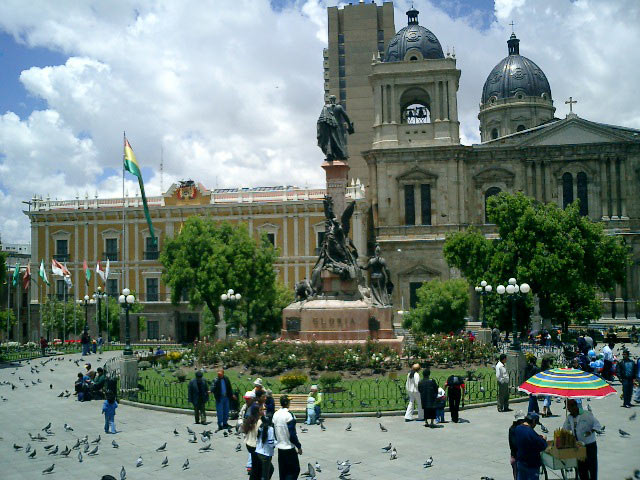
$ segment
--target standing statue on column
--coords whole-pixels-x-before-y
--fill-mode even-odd
[[[340,104],[336,104],[336,97],[331,95],[327,104],[323,108],[317,122],[317,137],[318,145],[325,155],[327,163],[336,160],[342,160],[346,161],[348,158],[347,143],[345,131],[349,134],[354,133],[354,127],[345,110]]]
[[[360,268],[364,270],[370,270],[370,288],[374,302],[380,305],[391,305],[391,296],[394,286],[391,280],[391,275],[389,270],[383,257],[380,256],[380,249],[379,245],[376,245],[375,250],[375,256],[370,258],[366,266]]]

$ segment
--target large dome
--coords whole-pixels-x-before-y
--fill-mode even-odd
[[[436,36],[429,30],[423,27],[418,24],[418,11],[412,8],[407,12],[408,20],[408,26],[401,29],[389,42],[384,60],[386,62],[391,62],[404,61],[408,52],[413,50],[420,53],[423,59],[443,59],[444,55],[441,45]]]
[[[486,81],[483,88],[481,103],[486,105],[493,97],[497,100],[513,97],[520,95],[546,98],[551,101],[551,92],[549,83],[544,73],[533,61],[519,54],[519,41],[513,32],[508,42],[509,50],[509,55],[501,61],[493,68]]]

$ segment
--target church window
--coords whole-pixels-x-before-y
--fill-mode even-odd
[[[416,308],[418,299],[417,291],[423,284],[423,282],[410,282],[409,285],[410,294],[409,299],[410,307],[412,308]]]
[[[405,215],[405,225],[415,225],[415,202],[414,185],[404,185]]]
[[[498,130],[497,128],[493,128],[491,131],[491,139],[497,139],[498,137]]]
[[[587,176],[585,172],[579,172],[577,175],[577,195],[580,202],[580,215],[584,216],[588,215],[588,188]]]
[[[562,175],[563,200],[563,209],[565,209],[574,201],[573,188],[573,178],[571,173],[567,172]]]
[[[517,126],[516,131],[519,132],[524,131],[526,129],[525,125],[521,124]]]
[[[498,187],[490,187],[485,193],[485,223],[489,223],[487,204],[490,197],[499,194],[502,190]]]
[[[430,184],[421,184],[420,189],[421,187],[421,225],[431,225],[431,199]]]
[[[275,233],[267,233],[266,235],[268,240],[271,245],[275,246]]]

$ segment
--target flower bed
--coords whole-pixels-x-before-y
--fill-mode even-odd
[[[496,352],[494,348],[490,345],[484,345],[472,340],[468,336],[444,335],[420,335],[415,337],[415,345],[405,347],[405,354],[408,358],[417,360],[428,363],[435,366],[450,366],[491,363]]]

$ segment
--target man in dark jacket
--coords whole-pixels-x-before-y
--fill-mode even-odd
[[[209,395],[207,382],[203,377],[202,371],[197,371],[195,378],[191,380],[188,386],[188,401],[194,405],[195,421],[196,424],[200,423],[207,425],[205,407]]]
[[[625,349],[623,353],[623,359],[617,364],[616,373],[622,384],[623,398],[623,407],[627,408],[631,408],[631,401],[633,390],[633,383],[637,373],[636,369],[637,367],[636,363],[632,360],[630,358],[629,350]]]
[[[459,412],[461,399],[463,399],[465,386],[464,377],[460,375],[452,375],[448,377],[445,387],[448,387],[448,395],[451,418],[454,423],[457,423],[459,419]]]
[[[430,371],[427,367],[423,372],[423,376],[418,385],[418,390],[420,393],[421,401],[425,416],[425,426],[431,428],[435,428],[434,422],[436,415],[436,403],[438,387],[437,383],[434,380],[430,379]]]
[[[548,447],[546,440],[535,432],[534,428],[537,423],[538,415],[534,413],[527,416],[522,424],[516,426],[513,432],[513,441],[516,447],[516,454],[517,476],[517,480],[538,480],[541,463],[540,453]]]
[[[212,386],[211,390],[214,395],[216,403],[216,412],[217,416],[218,430],[227,429],[232,430],[228,423],[231,399],[235,399],[230,380],[224,374],[224,369],[220,368],[217,373],[217,377]]]

